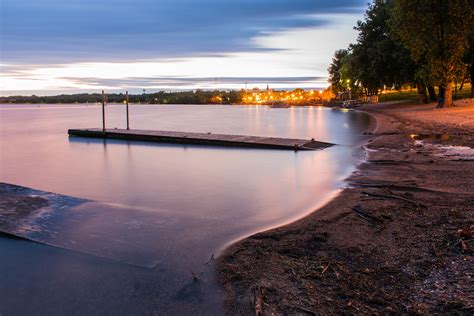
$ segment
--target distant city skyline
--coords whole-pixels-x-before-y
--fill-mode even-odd
[[[21,94],[49,95],[67,93],[96,92],[103,89],[113,92],[128,90],[134,93],[142,91],[206,89],[237,89],[257,87],[264,88],[269,84],[273,88],[323,88],[327,86],[327,69],[335,50],[355,41],[356,33],[350,30],[363,15],[367,1],[351,0],[340,1],[314,0],[236,0],[231,2],[214,0],[72,0],[68,1],[48,0],[3,0],[1,5],[0,42],[0,94],[4,96]]]

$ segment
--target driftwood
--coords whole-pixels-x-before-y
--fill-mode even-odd
[[[354,187],[365,188],[387,189],[397,191],[402,191],[421,192],[441,194],[450,194],[450,192],[435,190],[427,188],[413,186],[407,185],[402,185],[381,183],[359,182],[355,181],[353,185]]]
[[[403,197],[395,195],[387,194],[379,194],[367,192],[362,192],[362,194],[369,196],[384,198],[389,199],[395,199],[400,200],[413,204],[417,206],[425,207],[426,208],[427,206],[423,204],[413,200]]]
[[[352,209],[357,215],[366,221],[373,225],[378,224],[383,222],[383,220],[377,217],[372,215],[363,209],[360,205],[357,205],[352,208]]]
[[[405,164],[409,164],[414,163],[409,161],[403,160],[392,160],[386,159],[388,160],[382,159],[384,160],[380,159],[381,160],[368,160],[367,162],[369,163],[385,165],[392,165]]]

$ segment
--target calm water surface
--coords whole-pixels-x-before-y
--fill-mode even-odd
[[[315,139],[339,144],[326,150],[305,152],[153,144],[144,142],[106,141],[67,137],[67,128],[101,127],[101,107],[80,105],[0,105],[0,181],[96,201],[101,203],[87,203],[69,213],[52,215],[53,221],[44,227],[64,249],[0,237],[0,315],[32,313],[55,314],[139,314],[143,313],[178,314],[220,314],[222,300],[219,287],[215,285],[212,266],[206,262],[231,242],[255,232],[297,219],[325,203],[345,184],[341,181],[352,172],[358,159],[355,148],[364,141],[362,134],[370,122],[367,115],[355,112],[341,112],[319,107],[276,109],[261,107],[177,105],[167,106],[131,105],[131,128],[189,131]],[[107,110],[107,127],[124,127],[124,105],[108,105]],[[196,274],[202,273],[199,282],[193,282],[191,270]]]

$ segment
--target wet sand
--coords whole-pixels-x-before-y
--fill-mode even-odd
[[[376,118],[377,125],[367,147],[369,157],[348,180],[349,187],[327,205],[303,219],[283,227],[256,234],[233,245],[218,259],[219,279],[226,291],[226,312],[231,315],[270,314],[296,314],[305,315],[345,313],[365,314],[372,313],[448,313],[469,314],[474,312],[474,242],[472,234],[474,227],[474,120],[474,101],[459,101],[457,107],[448,109],[434,109],[435,105],[409,105],[383,104],[361,108]],[[422,141],[415,139],[414,134],[424,136]]]

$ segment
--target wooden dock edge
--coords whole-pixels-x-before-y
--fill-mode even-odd
[[[173,136],[154,134],[141,133],[136,133],[132,130],[125,132],[120,132],[123,130],[114,130],[108,129],[104,131],[96,129],[68,129],[69,136],[78,137],[125,140],[134,141],[139,141],[174,144],[182,144],[229,147],[252,148],[269,149],[292,150],[298,151],[299,150],[307,151],[312,150],[321,150],[335,145],[334,144],[312,140],[308,140],[303,144],[296,144],[292,145],[271,143],[272,140],[288,140],[290,139],[268,137],[268,142],[231,141],[223,139],[208,139],[197,137],[193,137],[193,135],[202,135],[199,133],[186,133],[186,136]],[[220,135],[223,136],[233,136],[231,135]],[[257,137],[261,139],[266,137]]]

